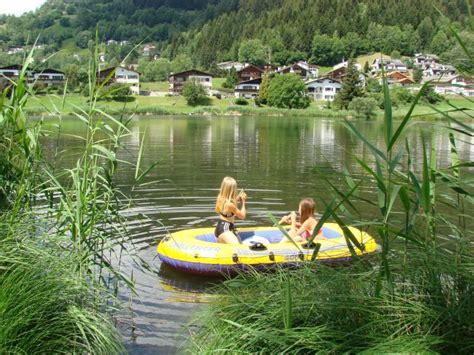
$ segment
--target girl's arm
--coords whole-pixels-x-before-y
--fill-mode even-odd
[[[232,203],[230,206],[229,206],[233,214],[240,219],[245,219],[246,217],[246,199],[247,197],[245,193],[241,193],[243,194],[239,195],[241,202],[241,207],[239,210],[236,205]]]
[[[308,230],[309,230],[309,225],[311,221],[308,218],[302,225],[301,224],[297,230],[296,225],[295,223],[295,228],[292,230],[295,230],[294,235],[294,236],[298,236],[302,234],[304,232]]]

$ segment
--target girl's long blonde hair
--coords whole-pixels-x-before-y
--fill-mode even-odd
[[[218,214],[224,212],[225,205],[229,202],[236,203],[237,195],[237,184],[236,180],[231,177],[225,177],[222,181],[219,193],[216,202],[215,210]]]

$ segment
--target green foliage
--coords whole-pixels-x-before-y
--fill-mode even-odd
[[[131,93],[130,87],[128,84],[114,83],[105,87],[104,88],[101,93],[99,99],[104,100],[110,100],[121,101],[128,100],[132,100],[134,99],[130,97]]]
[[[359,76],[360,74],[355,66],[355,62],[352,58],[348,62],[347,70],[347,74],[343,81],[341,90],[337,94],[335,99],[335,103],[339,108],[343,109],[347,109],[351,101],[355,98],[364,96],[364,94]]]
[[[236,105],[245,106],[249,104],[249,102],[244,98],[237,98],[235,101],[235,103]]]
[[[375,109],[376,111],[377,105],[377,100],[371,97],[356,97],[349,103],[348,109],[354,111],[358,117],[364,118],[368,120],[375,118],[376,114]]]
[[[274,78],[274,74],[271,74],[265,73],[262,78],[262,81],[260,87],[258,96],[260,101],[262,104],[266,104],[268,100],[268,96],[271,82],[272,78]]]
[[[239,61],[246,62],[255,65],[264,65],[267,61],[267,53],[268,49],[263,44],[260,40],[253,39],[242,42],[239,48],[239,53],[238,55]]]
[[[238,82],[238,77],[236,69],[233,66],[228,73],[225,81],[222,85],[223,88],[232,89],[234,89]]]
[[[413,78],[416,83],[420,83],[422,81],[423,77],[423,70],[420,68],[415,68],[413,71]]]
[[[391,92],[392,97],[396,98],[396,102],[397,101],[401,104],[408,105],[406,104],[410,104],[415,101],[415,97],[410,90],[407,89],[402,87],[399,87],[392,89]]]
[[[32,222],[26,220],[16,225],[17,239],[26,241],[22,247],[15,243],[2,241],[0,248],[0,264],[4,270],[0,273],[0,347],[4,353],[38,354],[69,353],[119,354],[125,352],[120,334],[114,327],[110,319],[96,310],[96,301],[93,289],[87,280],[78,278],[75,272],[76,262],[74,254],[65,253],[64,249],[52,243],[46,245],[38,243],[38,237],[44,240],[51,239],[47,236],[34,235],[29,236],[20,234],[20,227]],[[6,220],[0,218],[0,223]],[[64,239],[62,243],[68,243]]]
[[[444,100],[444,98],[440,95],[436,93],[433,87],[433,86],[430,85],[426,87],[425,90],[422,90],[422,99],[428,103],[433,104],[435,104]]]
[[[298,75],[292,74],[286,74],[282,75],[276,75],[270,82],[267,101],[268,105],[280,108],[297,109],[303,109],[308,107],[310,103],[310,99],[306,95],[306,88],[304,83]]]
[[[317,34],[313,37],[312,44],[312,54],[311,61],[320,65],[327,66],[333,65],[341,61],[344,54],[344,47],[342,43],[339,38],[335,37],[331,37],[327,35],[321,35]]]
[[[139,71],[142,75],[140,80],[148,82],[157,81],[163,81],[167,80],[170,74],[172,65],[168,59],[164,58],[160,58],[153,61],[141,61],[138,68]]]
[[[206,91],[202,85],[193,81],[189,81],[184,85],[182,94],[186,99],[188,105],[193,106],[200,105],[204,105],[208,104],[208,99]]]
[[[184,54],[178,54],[171,62],[171,70],[173,73],[177,73],[193,69],[194,65],[192,59],[188,56]]]

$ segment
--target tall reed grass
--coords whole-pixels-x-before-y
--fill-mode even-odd
[[[51,160],[43,157],[42,135],[61,134],[61,119],[66,99],[66,87],[61,105],[48,113],[57,119],[56,132],[46,131],[42,119],[31,120],[25,110],[25,104],[33,93],[26,80],[26,74],[33,57],[34,48],[25,60],[24,67],[18,80],[11,82],[11,89],[3,92],[0,104],[0,180],[2,184],[0,195],[3,207],[0,211],[0,316],[0,350],[15,353],[120,353],[124,351],[120,336],[110,321],[110,305],[117,303],[116,296],[119,285],[133,286],[128,277],[121,271],[121,259],[124,253],[133,254],[133,242],[130,238],[120,210],[131,201],[117,189],[114,177],[122,161],[118,158],[123,138],[129,134],[128,124],[132,116],[124,113],[114,117],[105,113],[96,105],[109,79],[101,83],[97,82],[96,75],[98,68],[98,40],[96,50],[90,61],[88,106],[84,108],[76,107],[73,116],[86,127],[85,137],[73,137],[82,142],[82,152],[73,166],[63,167],[56,164],[67,152],[54,147]],[[134,174],[138,185],[153,166],[143,170],[140,164],[143,151],[143,141]],[[41,197],[41,207],[36,201]]]
[[[365,174],[354,176],[344,168],[339,179],[346,183],[345,189],[328,180],[326,184],[334,190],[334,200],[321,202],[326,207],[320,223],[332,219],[342,227],[350,250],[361,248],[346,226],[355,225],[375,235],[383,249],[375,259],[359,259],[354,253],[352,266],[346,268],[330,269],[313,261],[297,271],[279,270],[274,274],[247,274],[226,282],[218,292],[223,293],[218,302],[202,313],[199,323],[203,327],[193,337],[190,352],[211,353],[237,352],[242,353],[426,353],[470,354],[474,353],[474,328],[471,323],[474,312],[474,240],[472,215],[474,183],[472,176],[473,161],[462,161],[457,148],[460,141],[467,145],[474,133],[473,127],[452,116],[452,112],[440,112],[446,121],[431,124],[442,126],[450,144],[450,164],[446,167],[439,166],[435,139],[428,143],[420,132],[421,147],[413,147],[404,132],[412,123],[413,112],[422,94],[431,83],[425,84],[402,120],[394,121],[388,84],[384,79],[384,95],[385,105],[383,143],[377,146],[363,135],[351,121],[345,121],[346,127],[371,153],[371,159],[365,160],[354,154],[353,159]],[[371,197],[364,196],[361,191],[375,191]],[[378,211],[369,216],[364,211]],[[453,109],[467,115],[462,109]],[[316,227],[313,237],[319,232]]]

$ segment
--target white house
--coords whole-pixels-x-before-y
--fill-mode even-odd
[[[249,80],[238,83],[235,87],[235,97],[240,98],[254,98],[258,96],[262,79],[263,78],[258,78],[250,80]]]
[[[169,92],[177,94],[181,94],[185,84],[191,81],[198,83],[203,86],[209,96],[211,94],[212,86],[212,75],[198,70],[190,70],[178,73],[172,73],[169,77]]]
[[[341,89],[342,85],[340,81],[327,77],[323,77],[311,80],[306,82],[306,86],[308,90],[308,96],[314,100],[318,100],[333,101],[338,91]]]
[[[460,75],[440,75],[442,76],[425,77],[422,82],[431,81],[434,88],[435,92],[441,95],[456,95],[456,94],[473,97],[474,95],[474,85],[467,79]]]
[[[373,74],[377,74],[382,70],[382,66],[385,72],[397,71],[401,73],[405,73],[409,71],[406,65],[401,60],[397,59],[381,60],[380,58],[376,58],[373,62],[371,67],[372,67],[371,73]]]
[[[305,61],[298,61],[296,64],[308,71],[311,78],[317,78],[319,75],[319,68],[317,65],[311,64]]]
[[[225,61],[227,62],[218,63],[217,66],[219,69],[229,71],[233,68],[237,71],[239,71],[245,68],[248,64],[235,61]]]
[[[424,69],[428,67],[430,67],[439,63],[439,58],[435,55],[431,54],[427,54],[417,53],[414,58],[414,65],[418,67],[420,67]]]
[[[443,75],[447,76],[451,76],[456,75],[456,70],[453,66],[449,65],[441,64],[435,64],[426,67],[423,72],[423,75],[427,77],[439,76]]]
[[[140,74],[138,72],[122,67],[117,66],[102,70],[98,74],[98,80],[103,81],[109,78],[108,84],[115,83],[128,84],[132,93],[135,94],[139,94],[140,90],[139,79]]]
[[[34,79],[39,82],[51,83],[52,84],[60,84],[64,82],[66,78],[65,73],[57,70],[51,69],[44,69],[44,70],[37,72],[34,73]]]

